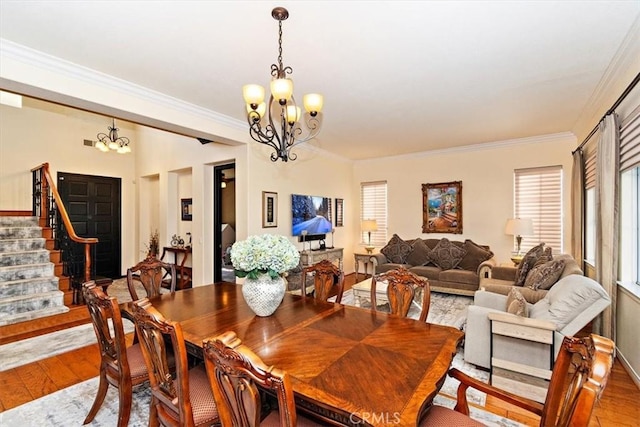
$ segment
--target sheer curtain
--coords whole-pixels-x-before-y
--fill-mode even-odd
[[[573,154],[573,164],[572,173],[571,192],[572,210],[571,214],[572,218],[571,241],[570,245],[571,249],[571,254],[584,271],[584,256],[583,252],[584,242],[583,236],[584,216],[584,167],[582,150],[578,149]]]
[[[618,210],[619,196],[619,128],[617,115],[613,113],[607,115],[600,124],[600,139],[598,143],[596,171],[596,242],[596,279],[608,293],[611,299],[611,306],[603,312],[599,333],[615,341],[615,320],[617,285],[619,220]]]

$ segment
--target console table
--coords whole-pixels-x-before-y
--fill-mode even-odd
[[[167,253],[173,254],[173,263],[176,267],[176,289],[179,290],[190,288],[192,287],[192,267],[185,265],[187,260],[191,256],[192,250],[190,247],[186,248],[174,247],[163,247],[162,255],[160,259],[164,261]],[[170,259],[164,262],[171,262]]]
[[[305,267],[315,264],[321,261],[326,259],[333,262],[338,261],[338,266],[342,271],[343,267],[343,248],[329,248],[331,249],[315,250],[309,250],[300,252],[300,255],[302,266]]]

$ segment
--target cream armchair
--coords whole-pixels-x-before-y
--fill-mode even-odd
[[[539,331],[543,335],[545,330],[553,330],[553,346],[556,357],[565,336],[573,336],[610,305],[611,301],[603,287],[593,280],[577,274],[570,274],[557,282],[540,301],[534,304],[527,303],[529,315],[528,319],[505,312],[507,296],[480,290],[475,293],[474,304],[468,307],[465,340],[464,361],[489,369],[491,368],[491,313],[502,313],[499,317],[500,323],[527,326],[533,331]],[[550,356],[548,346],[522,339],[501,336],[494,343],[494,352],[508,352],[515,362],[543,369],[549,369]]]

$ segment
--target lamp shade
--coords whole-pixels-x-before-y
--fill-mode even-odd
[[[361,225],[362,231],[370,232],[373,231],[378,231],[377,220],[373,219],[364,219],[366,220],[362,220]]]
[[[243,86],[243,95],[244,99],[247,104],[259,104],[263,102],[265,95],[265,91],[263,87],[259,85],[255,84],[248,84]]]
[[[304,95],[303,99],[303,103],[305,108],[307,112],[312,113],[317,113],[321,111],[323,106],[323,96],[319,94],[311,93],[313,94],[308,94]]]
[[[518,236],[523,235],[531,235],[534,233],[533,228],[533,223],[532,219],[528,218],[514,218],[512,219],[508,219],[505,228],[505,234],[510,235]]]
[[[293,80],[286,78],[279,78],[271,81],[270,85],[271,89],[272,96],[282,104],[283,104],[282,100],[288,101],[291,97],[293,93]]]

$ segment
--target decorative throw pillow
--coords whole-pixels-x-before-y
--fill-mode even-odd
[[[431,251],[424,241],[418,237],[411,246],[412,250],[411,251],[406,258],[406,263],[415,266],[419,266],[427,264],[430,260],[429,258],[429,254]]]
[[[399,237],[397,234],[394,234],[387,244],[380,250],[386,257],[391,263],[404,264],[407,256],[411,251],[411,245],[410,245]]]
[[[511,314],[513,314],[524,317],[528,317],[528,308],[526,300],[520,291],[516,288],[512,287],[508,295],[506,305],[506,311]]]
[[[463,249],[466,250],[466,253],[456,268],[476,272],[481,263],[493,257],[494,253],[468,239],[463,243]]]
[[[561,258],[557,260],[553,260],[542,264],[538,263],[531,269],[526,278],[524,286],[534,290],[542,289],[547,290],[557,282],[564,269],[565,263]]]
[[[540,243],[540,244],[532,248],[527,252],[518,266],[516,273],[514,286],[523,286],[525,282],[528,273],[535,264],[538,258],[544,254],[544,243]]]
[[[543,254],[539,257],[534,265],[534,267],[539,265],[544,264],[553,260],[552,252],[552,248],[550,247],[545,247]]]
[[[446,238],[442,238],[429,254],[429,258],[432,262],[443,270],[454,269],[460,262],[467,252],[464,249],[457,246],[452,243]]]

